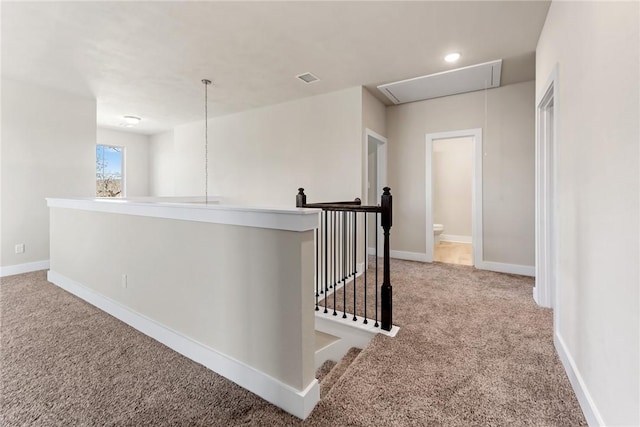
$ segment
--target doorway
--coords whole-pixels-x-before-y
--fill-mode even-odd
[[[468,137],[437,139],[433,141],[432,154],[432,184],[433,190],[432,197],[434,233],[434,261],[452,264],[473,265],[472,256],[472,232],[471,228],[472,218],[471,198],[472,188],[472,161],[473,137]]]
[[[448,262],[477,265],[482,261],[482,129],[470,129],[457,131],[427,134],[426,139],[426,250],[425,258],[427,262],[442,261],[444,256]],[[439,248],[437,258],[435,248],[436,242]]]
[[[366,198],[363,204],[370,205],[379,205],[382,194],[382,188],[387,186],[387,139],[373,131],[367,128],[365,132],[366,160],[365,170]],[[377,233],[378,251],[378,255],[382,257],[383,251],[383,240],[382,229],[379,222],[377,228],[372,215],[367,225],[367,253],[370,255],[375,255],[376,251],[375,245]]]
[[[536,229],[536,282],[533,294],[537,304],[546,307],[554,308],[557,283],[557,249],[558,245],[556,208],[557,204],[557,179],[556,175],[557,153],[556,127],[557,117],[557,69],[554,70],[537,105],[536,130]]]

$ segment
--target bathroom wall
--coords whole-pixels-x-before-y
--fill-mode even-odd
[[[432,158],[433,172],[433,207],[434,223],[443,224],[444,230],[440,240],[448,241],[471,242],[472,230],[472,151],[473,138],[466,137],[437,140],[433,141],[433,154]]]

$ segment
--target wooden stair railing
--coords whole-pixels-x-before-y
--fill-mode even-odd
[[[374,326],[390,332],[392,325],[392,289],[390,277],[389,247],[390,229],[392,225],[392,197],[389,187],[384,187],[380,204],[376,206],[364,206],[358,198],[353,201],[318,203],[307,203],[307,197],[303,188],[299,188],[296,198],[296,207],[322,209],[319,228],[315,229],[316,297],[315,311],[320,311],[319,298],[324,297],[324,314],[329,312],[330,294],[333,294],[333,315],[337,317],[336,304],[336,289],[343,287],[343,318],[346,318],[346,287],[348,279],[353,279],[353,320],[357,322],[356,309],[356,294],[358,235],[358,214],[361,213],[364,220],[364,238],[365,266],[363,270],[364,280],[364,324],[368,324],[367,309],[367,270],[366,265],[368,232],[367,227],[367,216],[372,213],[375,217],[375,309]],[[380,325],[378,320],[378,216],[383,230],[383,281],[380,290]]]

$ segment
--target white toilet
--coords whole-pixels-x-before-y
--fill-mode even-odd
[[[440,243],[440,236],[443,232],[445,227],[441,224],[433,224],[434,238],[434,245],[439,245]]]

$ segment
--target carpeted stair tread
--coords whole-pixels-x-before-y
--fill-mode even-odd
[[[328,395],[328,394],[334,386],[340,379],[351,365],[362,350],[354,347],[352,347],[347,353],[324,377],[320,383],[320,394],[322,398]]]
[[[337,362],[331,360],[327,360],[316,370],[316,374],[315,376],[319,383],[321,383],[328,373],[336,366]]]

